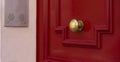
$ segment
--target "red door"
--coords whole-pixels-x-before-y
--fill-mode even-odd
[[[37,8],[37,62],[120,62],[120,28],[119,30],[120,24],[120,0],[38,0]]]

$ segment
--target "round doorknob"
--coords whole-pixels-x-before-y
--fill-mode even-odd
[[[69,27],[72,32],[82,31],[84,27],[84,24],[82,20],[78,20],[78,22],[76,19],[72,19],[70,22]]]

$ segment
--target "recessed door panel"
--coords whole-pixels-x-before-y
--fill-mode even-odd
[[[50,7],[55,7],[57,5],[56,9],[57,13],[56,14],[57,18],[56,21],[52,22],[52,24],[50,24],[54,27],[58,27],[56,28],[56,32],[58,28],[58,32],[59,30],[60,32],[59,27],[61,30],[64,29],[66,30],[66,33],[63,34],[65,39],[64,39],[63,43],[67,44],[71,42],[78,43],[85,46],[86,45],[93,46],[97,48],[100,48],[100,42],[98,31],[100,32],[101,31],[107,31],[109,26],[109,22],[113,21],[108,19],[110,18],[109,17],[108,14],[112,14],[108,11],[110,7],[109,4],[109,2],[105,0],[101,0],[97,1],[96,0],[92,0],[92,2],[91,2],[87,0],[73,0],[75,1],[71,0],[61,0],[55,3],[57,3],[55,6],[53,5],[54,3],[51,3],[52,6]],[[83,21],[84,25],[84,26],[83,30],[79,32],[80,31],[76,32],[72,32],[69,28],[69,24],[72,19],[81,20]],[[49,12],[53,14],[54,12],[55,11],[51,12]],[[54,19],[55,15],[53,18],[50,19]],[[52,14],[51,16],[53,16]],[[54,22],[54,26],[53,24]],[[54,36],[53,37],[54,39]]]

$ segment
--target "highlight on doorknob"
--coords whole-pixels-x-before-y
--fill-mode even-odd
[[[72,32],[78,32],[83,30],[84,26],[84,24],[82,20],[80,20],[72,19],[69,24],[69,27]]]

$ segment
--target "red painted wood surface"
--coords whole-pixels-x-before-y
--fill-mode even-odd
[[[120,62],[120,28],[119,30],[120,22],[120,0],[38,0],[37,3],[37,62]],[[69,23],[72,19],[83,20],[83,21],[85,25],[84,30],[81,32],[71,32],[69,28]]]

